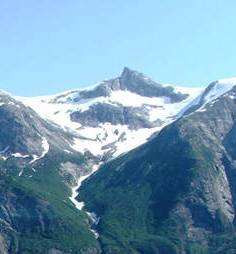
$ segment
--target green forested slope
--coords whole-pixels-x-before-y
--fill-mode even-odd
[[[223,96],[213,104],[206,106],[206,110],[200,110],[184,117],[162,130],[158,136],[140,148],[103,166],[98,172],[82,185],[80,196],[86,203],[88,209],[95,212],[101,218],[97,228],[100,233],[100,241],[104,253],[127,253],[194,254],[207,253],[216,254],[235,253],[236,244],[235,223],[234,219],[235,211],[235,198],[236,168],[234,159],[236,152],[235,118],[236,112],[236,101],[228,96]]]

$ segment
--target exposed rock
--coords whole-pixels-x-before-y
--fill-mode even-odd
[[[151,121],[150,122],[148,116],[148,112],[145,108],[128,107],[124,107],[120,105],[115,106],[111,104],[106,104],[98,103],[93,105],[87,110],[82,112],[78,111],[71,114],[71,120],[77,122],[78,122],[84,126],[97,127],[101,123],[110,123],[114,125],[118,125],[119,124],[124,125],[128,125],[131,129],[148,128],[159,126],[161,122],[157,122],[155,126]]]

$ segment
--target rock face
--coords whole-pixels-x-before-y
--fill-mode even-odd
[[[144,107],[145,108],[131,107],[125,107],[121,105],[117,106],[112,105],[103,103],[97,103],[96,105],[92,105],[88,110],[83,112],[80,111],[71,113],[71,120],[77,122],[81,123],[83,126],[96,127],[101,123],[102,124],[109,123],[113,125],[128,125],[130,129],[150,128],[158,126],[158,120],[154,123],[150,122],[148,116],[148,110]],[[161,121],[159,121],[159,127],[161,125]]]
[[[142,74],[135,71],[130,70],[129,68],[125,67],[120,78],[119,79],[120,89],[130,91],[146,97],[166,97],[170,98],[170,102],[173,103],[179,102],[187,98],[189,94],[183,94],[179,92],[175,92],[172,86],[165,86],[165,87],[160,84],[157,83],[146,77]]]
[[[171,103],[179,102],[187,98],[189,94],[178,92],[176,92],[172,86],[164,86],[161,84],[157,83],[144,75],[143,74],[125,67],[120,77],[114,79],[106,80],[104,81],[93,89],[87,90],[86,89],[79,92],[77,91],[71,91],[76,95],[72,98],[69,97],[69,101],[78,102],[81,100],[90,99],[100,97],[109,97],[113,91],[117,91],[119,90],[132,92],[139,95],[146,97],[166,97],[170,98]],[[61,95],[53,98],[52,102],[66,102],[63,99],[64,95]]]
[[[0,96],[0,141],[0,151],[1,156],[6,156],[24,157],[32,158],[32,155],[39,156],[44,152],[44,148],[42,143],[45,138],[45,143],[50,143],[51,149],[54,148],[61,149],[65,148],[70,149],[69,145],[66,145],[66,142],[73,140],[73,136],[60,130],[54,126],[50,124],[38,116],[32,109],[25,106],[20,102],[14,99],[6,94],[2,93]]]
[[[236,236],[235,232],[236,226],[235,221],[236,195],[235,178],[236,166],[235,161],[236,151],[235,147],[236,121],[236,88],[231,85],[222,92],[220,83],[216,82],[208,87],[201,97],[190,106],[188,114],[163,129],[158,136],[141,147],[105,165],[81,187],[80,197],[86,201],[87,209],[95,212],[101,218],[97,228],[101,236],[101,242],[105,253],[171,253],[175,254],[204,253],[234,253]]]

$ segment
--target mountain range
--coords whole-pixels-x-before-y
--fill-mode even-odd
[[[2,194],[0,198],[0,253],[5,254],[32,253],[71,254],[124,254],[128,253],[141,254],[211,254],[236,253],[235,219],[236,205],[236,119],[236,82],[234,78],[215,81],[206,87],[184,87],[158,83],[138,72],[125,67],[119,77],[101,82],[89,88],[67,91],[56,95],[35,97],[20,97],[11,95],[3,91],[0,94],[0,188]]]

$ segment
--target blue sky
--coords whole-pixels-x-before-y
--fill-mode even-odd
[[[0,0],[0,88],[11,92],[15,94],[28,96],[50,94],[61,91],[93,84],[103,79],[118,76],[125,66],[138,70],[158,81],[188,86],[193,86],[205,85],[209,82],[220,78],[236,76],[236,0],[219,1],[215,0],[126,0],[21,0]]]

